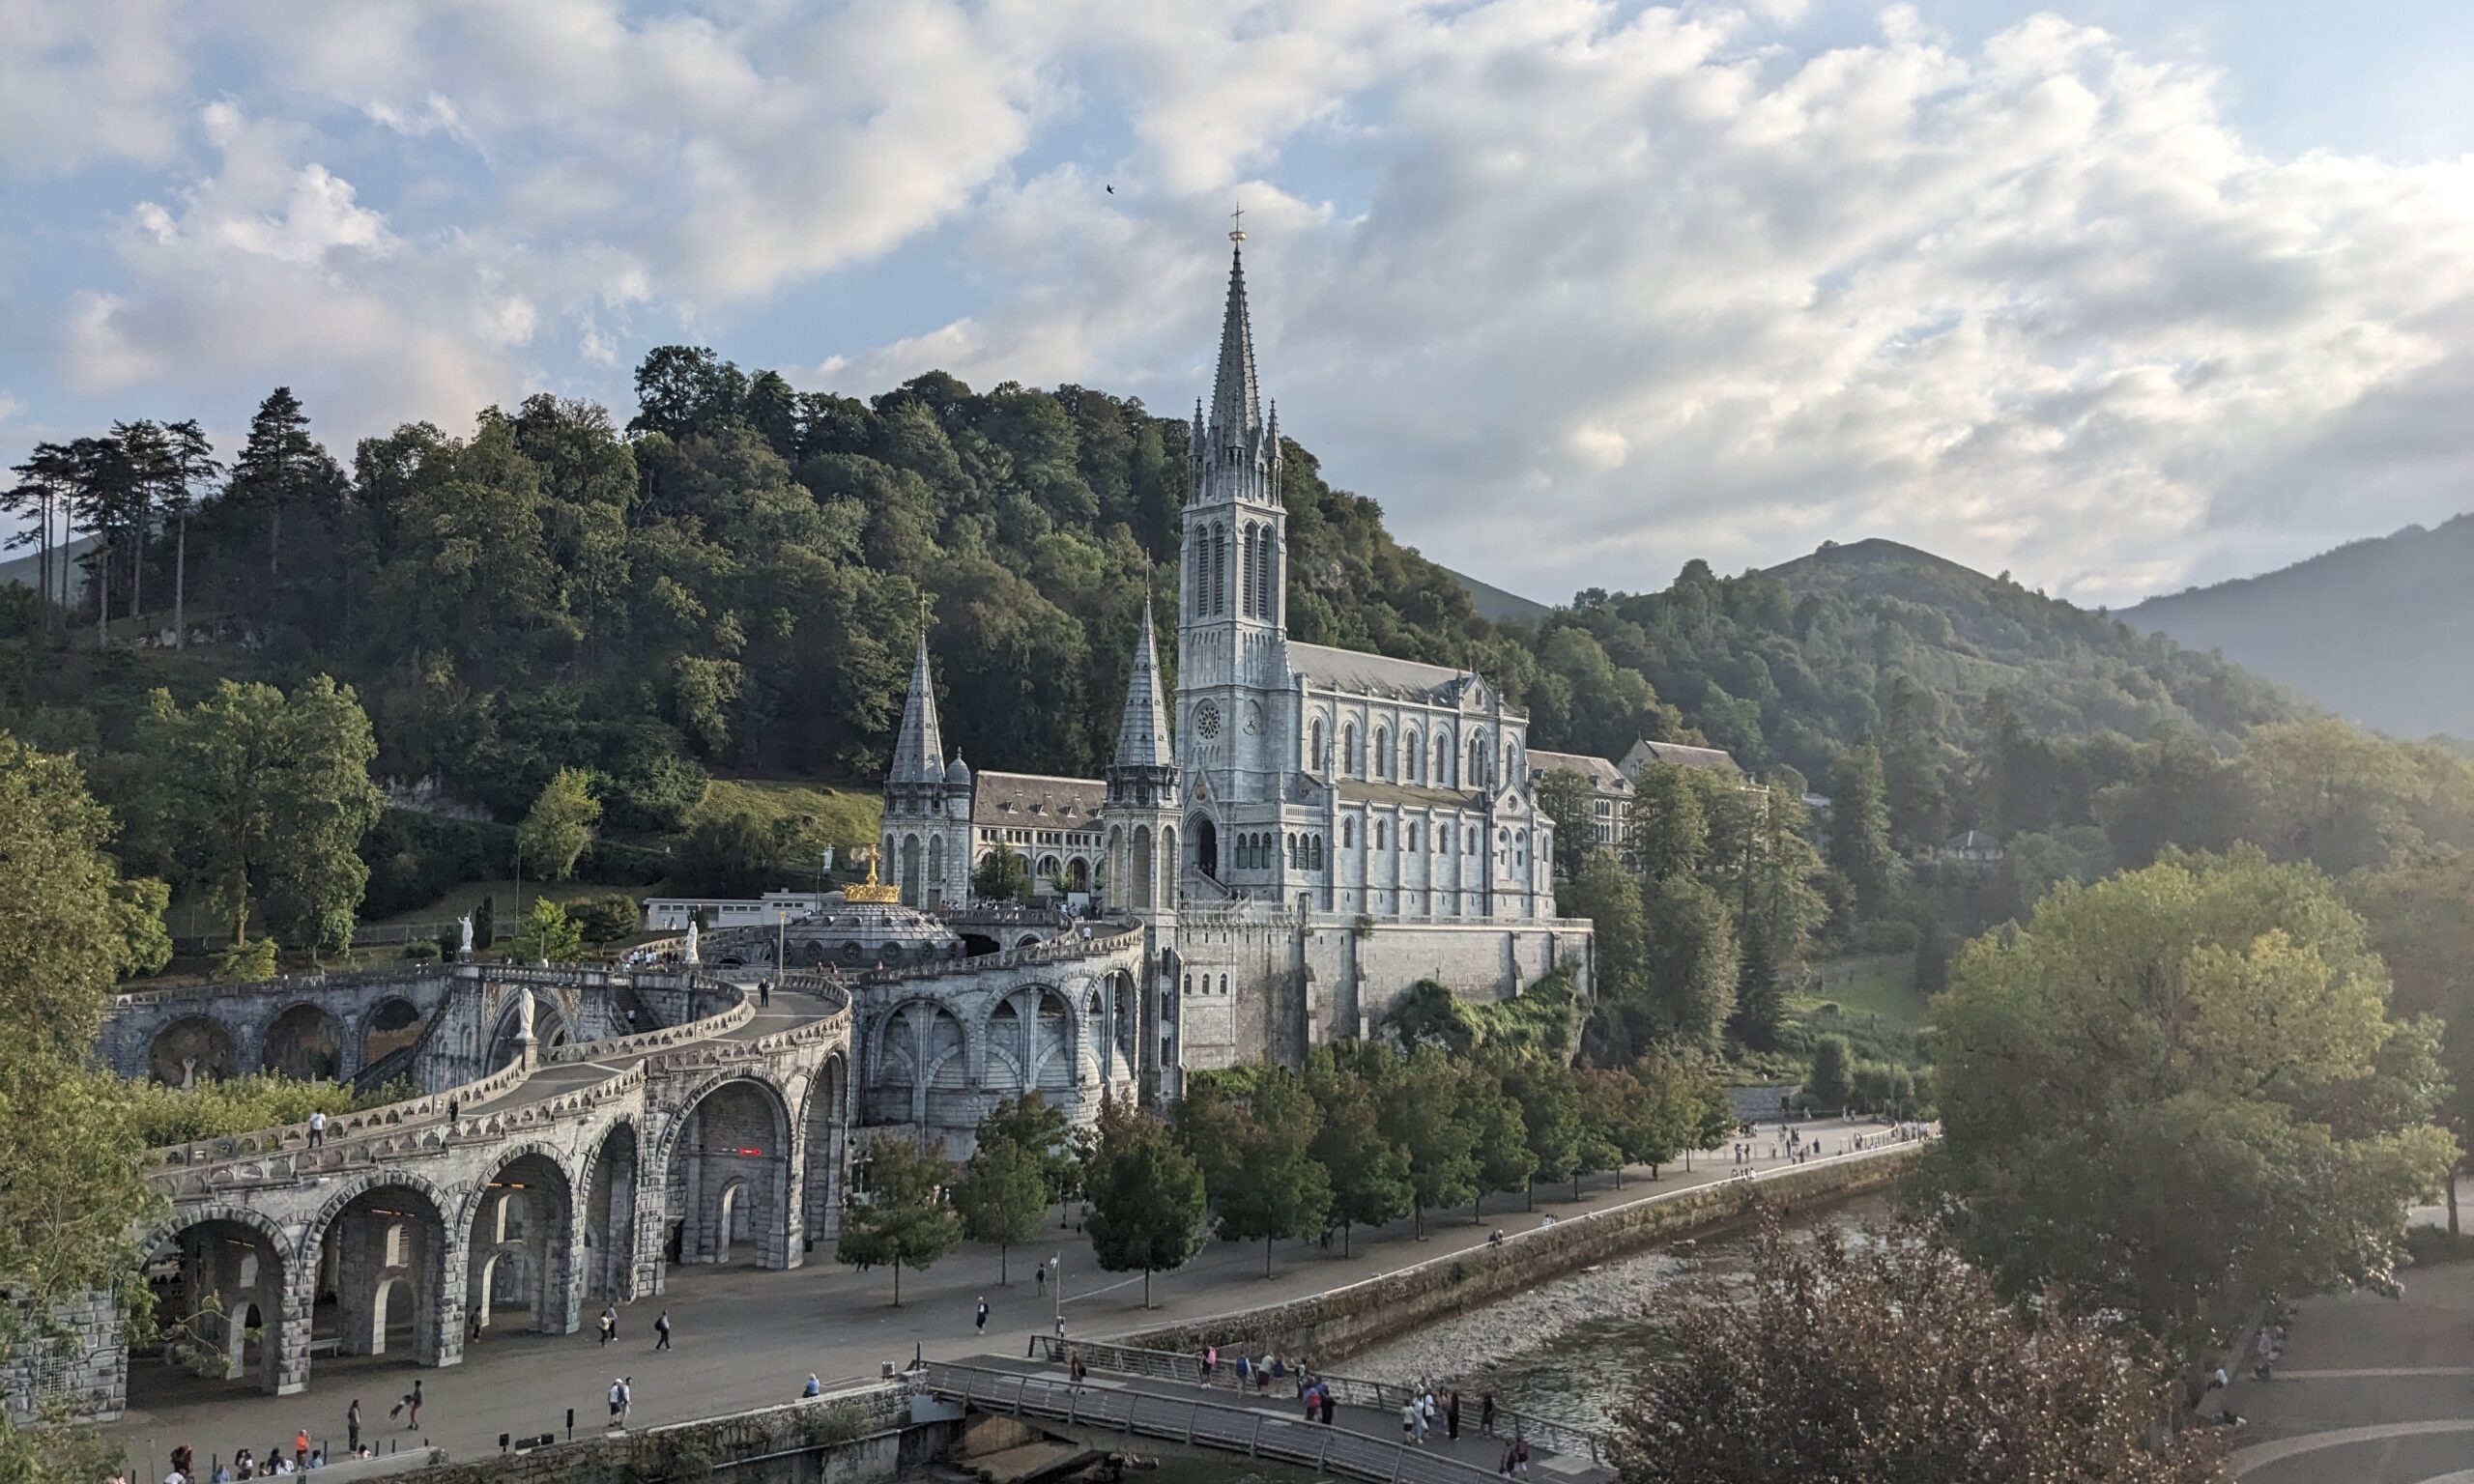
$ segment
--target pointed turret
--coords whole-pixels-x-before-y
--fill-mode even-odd
[[[946,772],[934,691],[925,628],[921,632],[899,735],[888,777],[891,782],[942,785]]]
[[[1234,248],[1212,406],[1210,433],[1213,443],[1222,448],[1250,445],[1262,427],[1242,261],[1242,234],[1230,234],[1241,240]]]
[[[1114,769],[1156,768],[1173,763],[1173,754],[1160,682],[1152,606],[1146,601],[1113,759]]]

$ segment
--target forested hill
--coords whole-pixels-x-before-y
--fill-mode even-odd
[[[2271,573],[2151,599],[2119,615],[2143,631],[2156,630],[2192,648],[2212,649],[2290,686],[2343,715],[2400,736],[2419,737],[2440,732],[2474,739],[2474,681],[2469,681],[2467,657],[2474,644],[2474,513],[2428,529],[2414,525],[2384,538],[2355,542]]]
[[[47,491],[106,538],[114,643],[97,653],[93,599],[42,633],[27,590],[1,591],[0,723],[42,746],[81,750],[103,794],[156,686],[190,699],[224,674],[292,686],[324,671],[355,686],[376,728],[379,777],[436,780],[446,794],[514,818],[562,765],[591,769],[619,831],[675,830],[713,771],[873,779],[890,744],[924,596],[944,696],[945,737],[977,764],[1087,775],[1107,756],[1144,593],[1172,614],[1187,424],[1090,388],[971,387],[935,373],[865,401],[797,390],[773,372],[745,373],[705,351],[669,347],[646,358],[631,418],[540,395],[454,433],[418,423],[333,451],[288,391],[269,396],[244,447],[205,449],[193,427],[131,424],[37,451],[5,499],[26,509]],[[1309,450],[1289,442],[1285,470],[1295,637],[1484,671],[1532,712],[1538,746],[1618,756],[1638,737],[1710,741],[1759,768],[1785,761],[1817,778],[1838,751],[1878,731],[1898,675],[1918,681],[1942,737],[1961,746],[1997,692],[2014,698],[2002,717],[2058,734],[2141,733],[2161,720],[2224,733],[2293,713],[2292,701],[2230,666],[1908,550],[1867,542],[1730,580],[1695,560],[1662,592],[1589,594],[1535,622],[1489,622],[1458,580],[1392,538],[1375,504],[1328,483]],[[180,655],[136,645],[167,625],[185,510],[187,614],[205,642]]]

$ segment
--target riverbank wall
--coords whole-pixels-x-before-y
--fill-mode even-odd
[[[1827,1158],[1760,1176],[1651,1195],[1528,1231],[1492,1245],[1448,1254],[1310,1297],[1107,1337],[1113,1343],[1146,1349],[1195,1353],[1214,1345],[1248,1354],[1276,1353],[1306,1357],[1326,1369],[1355,1352],[1445,1317],[1505,1299],[1558,1276],[1742,1218],[1763,1203],[1781,1208],[1847,1197],[1884,1187],[1894,1182],[1925,1146],[1918,1142]]]
[[[853,1392],[700,1420],[453,1462],[422,1471],[422,1484],[682,1484],[715,1478],[734,1484],[886,1484],[937,1457],[962,1434],[962,1408],[913,1396],[906,1384],[896,1382]]]

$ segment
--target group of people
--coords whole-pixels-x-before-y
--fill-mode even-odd
[[[202,1474],[195,1464],[193,1447],[186,1442],[173,1448],[163,1484],[233,1484],[237,1481],[300,1474],[322,1468],[329,1462],[328,1442],[314,1440],[303,1426],[287,1444],[279,1442],[259,1456],[246,1447],[239,1448],[228,1463],[218,1456],[213,1457]],[[347,1442],[344,1457],[355,1459],[373,1456],[375,1450],[361,1442],[360,1404],[356,1398],[347,1410]],[[410,1393],[396,1411],[399,1415],[410,1404],[417,1426],[418,1400]],[[109,1484],[129,1484],[125,1474],[112,1474]]]

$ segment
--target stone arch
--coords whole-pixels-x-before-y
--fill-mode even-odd
[[[643,1174],[641,1138],[636,1121],[630,1117],[615,1123],[589,1156],[580,1182],[586,1195],[582,1240],[584,1262],[583,1287],[586,1297],[613,1301],[629,1300],[635,1297],[638,1254],[642,1239],[637,1215]]]
[[[1091,878],[1091,863],[1086,856],[1076,854],[1068,857],[1065,864],[1065,882],[1068,890],[1074,892],[1084,892],[1089,890]]]
[[[1194,842],[1194,867],[1202,875],[1217,879],[1220,870],[1218,832],[1215,823],[1208,814],[1197,812],[1188,818],[1189,831]]]
[[[839,1238],[850,1107],[849,1062],[838,1050],[827,1056],[817,1076],[810,1080],[800,1116],[804,1147],[803,1227],[809,1241]]]
[[[465,1248],[453,1217],[460,1204],[425,1179],[403,1170],[380,1170],[346,1179],[304,1229],[301,1261],[314,1271],[333,1270],[337,1304],[335,1338],[339,1355],[386,1355],[396,1338],[391,1300],[406,1294],[413,1359],[422,1365],[452,1364],[461,1357]]]
[[[414,1003],[400,996],[390,996],[370,1009],[361,1019],[360,1067],[366,1069],[395,1051],[416,1044],[423,1028],[423,1014]]]
[[[292,1240],[274,1221],[248,1207],[218,1205],[180,1208],[147,1234],[137,1247],[150,1277],[160,1275],[156,1319],[166,1340],[151,1356],[130,1356],[128,1383],[132,1399],[145,1405],[158,1377],[186,1387],[193,1384],[188,1357],[211,1356],[221,1360],[227,1380],[250,1382],[270,1395],[288,1389],[287,1356],[306,1356],[306,1306],[296,1297],[296,1255]]]
[[[532,1330],[554,1335],[572,1332],[577,1327],[574,1182],[561,1152],[542,1143],[527,1143],[498,1152],[490,1174],[472,1190],[459,1216],[459,1230],[466,1235],[471,1279],[467,1295],[468,1311],[486,1328],[496,1308],[516,1303],[528,1310]]]
[[[304,1080],[335,1080],[343,1073],[347,1041],[343,1021],[331,1011],[311,1001],[300,1001],[286,1007],[269,1022],[259,1059],[262,1070]]]
[[[507,995],[493,1024],[483,1065],[485,1070],[494,1071],[509,1066],[518,1056],[522,993],[520,989]],[[534,994],[534,1047],[536,1058],[545,1057],[550,1050],[569,1044],[573,1039],[565,1014],[555,995]]]
[[[1081,1050],[1088,1042],[1072,998],[1055,985],[1035,985],[1021,987],[990,1004],[977,1027],[985,1070],[979,1081],[982,1091],[1013,1098],[1039,1091],[1053,1104],[1062,1102],[1078,1084]]]
[[[924,1131],[935,1126],[975,1126],[969,1068],[976,1059],[968,1030],[950,1007],[933,998],[916,997],[892,1007],[876,1024],[867,1064],[870,1070],[865,1111],[867,1124],[907,1125]]]
[[[148,1054],[149,1074],[155,1082],[177,1087],[207,1080],[220,1080],[238,1070],[234,1040],[229,1030],[217,1021],[204,1015],[186,1015],[172,1021],[155,1034],[150,1042]]]
[[[767,1077],[740,1071],[711,1079],[676,1102],[681,1112],[672,1125],[661,1162],[673,1260],[686,1265],[726,1263],[752,1242],[761,1266],[777,1269],[793,1266],[796,1230],[794,1131],[787,1093]],[[745,1182],[747,1192],[724,1205],[724,1191],[734,1182]]]

